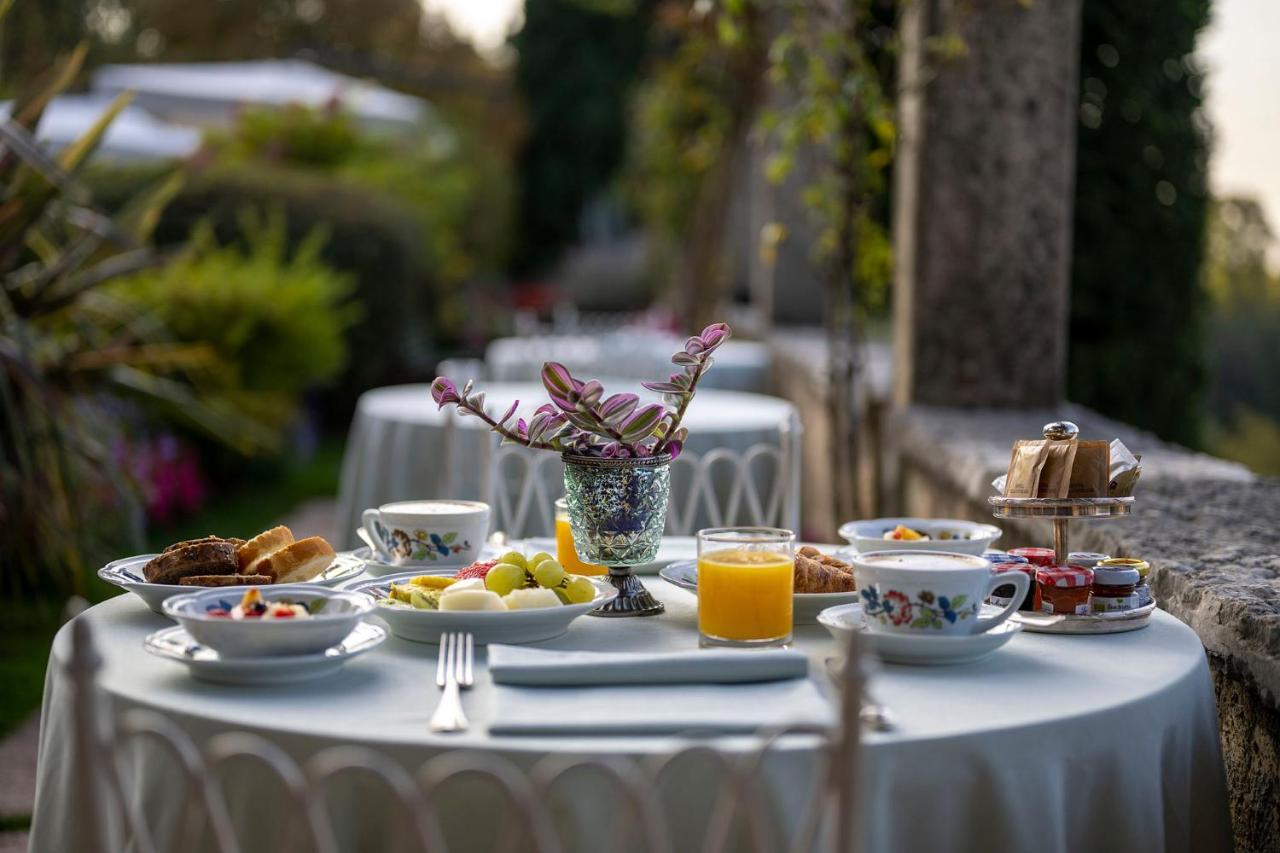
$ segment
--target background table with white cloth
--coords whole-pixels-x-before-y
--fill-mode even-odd
[[[1231,847],[1215,702],[1204,652],[1193,631],[1159,610],[1148,628],[1133,633],[1091,636],[1022,635],[978,663],[940,667],[883,666],[870,683],[875,699],[893,709],[901,725],[893,733],[865,735],[864,853],[974,851],[1215,853]],[[474,727],[459,735],[432,735],[426,723],[440,693],[433,683],[436,647],[392,639],[330,678],[291,686],[256,688],[215,686],[192,680],[181,667],[143,652],[142,638],[168,623],[131,595],[121,595],[81,615],[91,622],[103,661],[100,682],[117,713],[137,707],[159,711],[201,743],[227,730],[260,733],[300,761],[334,744],[355,743],[375,748],[409,768],[449,749],[488,749],[525,766],[548,754],[642,756],[674,750],[681,742],[668,736],[490,736],[487,725],[504,713],[481,661],[474,689],[463,696]],[[31,841],[35,852],[75,850],[77,804],[67,677],[60,667],[69,652],[69,631],[64,628],[54,643],[44,696],[37,797]],[[639,619],[579,618],[565,635],[536,645],[547,649],[657,651],[697,649],[696,598],[662,581],[650,578],[646,584],[668,607],[662,616]],[[154,749],[137,751],[128,763],[135,791],[154,820],[174,819],[184,795],[164,754]],[[765,780],[787,817],[799,814],[815,765],[810,749],[795,747],[765,763]],[[265,835],[275,814],[253,781],[240,780],[232,791],[242,828],[250,837]],[[349,821],[349,849],[371,849],[360,821],[377,821],[357,788],[335,792],[330,801],[338,822]],[[794,645],[810,658],[810,678],[830,697],[823,661],[836,652],[834,641],[818,626],[797,626]],[[493,799],[474,792],[446,811],[475,834],[496,821]],[[700,686],[686,685],[645,687],[652,708],[696,702]],[[680,774],[683,803],[702,803],[706,792]],[[673,816],[674,828],[705,813],[690,805]],[[562,688],[567,709],[575,707],[575,690]],[[786,708],[761,709],[784,719]]]
[[[683,348],[686,338],[650,331],[619,331],[613,333],[593,335],[553,335],[501,338],[493,341],[487,347],[484,360],[489,379],[512,382],[540,380],[542,364],[547,361],[559,361],[580,377],[615,376],[637,380],[662,381],[675,369],[670,361],[671,354]],[[713,368],[700,380],[700,387],[755,392],[766,391],[770,380],[771,357],[768,344],[730,339],[715,352]]]
[[[345,454],[340,482],[335,547],[352,548],[361,544],[354,534],[364,509],[392,501],[428,498],[487,499],[489,464],[498,440],[478,418],[459,416],[453,407],[438,411],[427,385],[403,385],[372,390],[359,398]],[[800,421],[795,407],[783,399],[748,393],[707,389],[699,391],[687,411],[683,422],[690,432],[684,449],[698,454],[721,448],[744,452],[757,444],[781,446],[791,466],[798,472]],[[490,383],[484,383],[487,410],[499,417],[513,401],[519,400],[524,417],[548,400],[541,383]],[[660,395],[645,391],[636,382],[604,381],[607,393],[627,391],[640,393],[643,401],[659,401]],[[518,531],[516,535],[550,535],[553,530]]]

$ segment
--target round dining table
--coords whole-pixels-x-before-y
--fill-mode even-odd
[[[873,670],[867,694],[890,710],[897,726],[890,732],[864,732],[859,823],[863,853],[1042,851],[1100,851],[1202,853],[1231,850],[1231,838],[1215,701],[1204,651],[1195,633],[1174,617],[1157,610],[1146,629],[1121,634],[1064,636],[1022,632],[989,656],[974,662],[945,666],[881,665]],[[168,624],[132,595],[121,595],[85,611],[102,661],[99,684],[116,714],[138,707],[160,713],[202,746],[221,732],[255,732],[300,762],[335,744],[357,744],[379,751],[409,769],[450,750],[486,750],[525,766],[548,755],[645,757],[670,752],[684,743],[672,735],[627,733],[494,735],[489,728],[507,712],[479,654],[474,688],[462,694],[472,728],[458,734],[432,734],[427,723],[440,694],[434,683],[437,647],[393,638],[324,679],[284,686],[232,687],[194,681],[181,665],[144,653],[143,638]],[[65,626],[53,643],[43,702],[32,851],[76,850],[77,778],[65,664],[71,635]],[[644,582],[667,609],[657,617],[622,619],[579,618],[560,637],[534,644],[539,649],[654,652],[697,650],[696,596],[657,577]],[[157,750],[136,750],[128,763],[131,791],[157,826],[174,819],[186,795],[166,757]],[[800,813],[817,765],[813,745],[800,743],[765,762],[762,778],[785,816]],[[826,661],[837,654],[836,642],[818,625],[795,625],[793,647],[805,654],[818,702],[833,702]],[[353,806],[363,796],[358,786],[331,795],[330,809],[344,816],[346,850],[371,849],[370,823],[378,823],[377,802]],[[501,812],[490,792],[473,792],[445,809],[465,826],[453,851],[489,848],[468,843]],[[261,837],[275,816],[250,774],[234,785],[233,812],[249,837]],[[634,687],[642,698],[626,708],[632,717],[693,702],[692,684]],[[693,788],[668,801],[680,820],[702,818],[696,775],[683,782]],[[782,721],[792,708],[762,708]],[[576,703],[576,693],[564,692],[557,700]],[[675,850],[698,849],[687,837]]]
[[[453,406],[440,411],[431,398],[429,385],[415,384],[374,389],[360,396],[348,440],[340,479],[334,545],[343,549],[361,545],[356,533],[364,509],[393,501],[432,498],[484,500],[489,496],[489,464],[498,440],[478,418],[459,416]],[[699,454],[719,448],[742,452],[761,444],[782,448],[789,467],[798,468],[800,422],[796,407],[784,400],[766,395],[701,388],[683,417],[690,434],[684,449]],[[515,400],[521,401],[520,414],[525,417],[548,400],[542,384],[490,382],[477,385],[485,394],[486,409],[497,417]],[[659,401],[661,396],[625,380],[603,380],[607,392],[628,391],[639,393],[643,401]],[[551,530],[506,530],[510,536],[549,535]]]

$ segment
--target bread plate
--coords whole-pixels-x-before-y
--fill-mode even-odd
[[[375,599],[375,614],[382,619],[397,637],[415,642],[437,644],[442,632],[471,632],[477,645],[492,643],[516,644],[533,642],[553,638],[566,632],[573,621],[615,597],[618,592],[604,579],[588,578],[597,589],[596,597],[590,602],[527,610],[513,610],[496,612],[426,610],[378,603],[387,597],[390,584],[408,581],[425,573],[421,571],[410,571],[384,577],[353,582],[344,588],[348,591],[363,593]]]
[[[896,550],[937,551],[981,555],[1002,535],[1002,530],[994,525],[956,519],[902,518],[880,518],[868,520],[846,522],[838,530],[839,535],[851,543],[859,553]],[[901,525],[930,536],[930,540],[903,540],[885,539],[883,535]],[[939,538],[943,533],[952,534],[952,538],[943,539]]]
[[[283,584],[254,587],[266,603],[279,601],[302,605],[315,612],[285,619],[233,618],[211,615],[210,610],[231,611],[243,595],[237,588],[208,588],[168,598],[161,604],[164,614],[180,624],[197,643],[213,649],[222,658],[278,657],[317,654],[340,643],[374,607],[366,596],[312,584]]]
[[[145,602],[150,609],[159,615],[166,615],[162,608],[164,601],[173,596],[197,592],[203,587],[150,583],[144,580],[143,566],[157,555],[145,554],[114,561],[99,569],[97,575],[104,581],[136,595]],[[306,583],[333,587],[358,577],[365,569],[365,563],[348,552],[338,554],[328,569]],[[290,586],[290,584],[266,585],[264,588],[273,589]],[[217,589],[228,591],[244,587],[218,587]]]
[[[820,613],[827,608],[858,601],[858,595],[856,591],[825,593],[793,593],[793,624],[816,624]],[[697,565],[695,560],[679,560],[662,567],[658,573],[660,577],[676,586],[697,594]]]

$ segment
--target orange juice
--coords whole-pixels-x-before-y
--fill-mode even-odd
[[[792,630],[793,560],[783,553],[742,549],[727,549],[702,554],[698,561],[697,583],[699,631],[707,637],[736,641],[774,640],[791,636]]]
[[[557,514],[555,521],[557,559],[567,573],[586,575],[603,575],[608,573],[607,567],[587,563],[581,560],[575,550],[573,536],[568,517]]]

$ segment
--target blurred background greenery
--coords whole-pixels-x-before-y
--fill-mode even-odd
[[[874,338],[892,307],[890,230],[897,20],[895,0],[851,1],[856,27],[826,27],[806,3],[528,0],[505,46],[479,50],[415,0],[228,0],[208,5],[169,0],[13,0],[0,26],[0,98],[12,99],[7,125],[29,138],[54,97],[89,91],[94,73],[112,63],[169,63],[296,58],[419,100],[427,109],[415,126],[395,132],[369,126],[342,96],[323,103],[250,103],[203,127],[196,151],[175,159],[91,157],[93,145],[27,153],[6,134],[3,195],[3,244],[4,471],[0,471],[0,518],[15,531],[0,548],[6,587],[91,590],[88,570],[108,557],[187,532],[251,533],[285,502],[335,492],[341,445],[357,395],[375,386],[430,378],[440,358],[477,355],[521,313],[545,320],[566,302],[635,311],[656,304],[690,325],[721,303],[744,304],[742,257],[775,255],[788,242],[814,251],[827,297],[848,295],[856,321]],[[1083,0],[1069,384],[1072,399],[1186,444],[1280,474],[1280,281],[1272,264],[1275,237],[1259,205],[1247,197],[1212,199],[1206,178],[1213,137],[1203,115],[1204,71],[1195,54],[1211,1],[1117,3]],[[748,170],[795,190],[801,214],[761,229],[753,246],[732,242],[722,226]],[[643,246],[643,264],[594,295],[573,291],[564,272],[582,247],[635,239]],[[253,474],[255,506],[230,529],[217,513],[240,500],[246,472]],[[963,43],[934,44],[941,61],[963,54]],[[843,106],[851,90],[861,93],[857,111]]]

